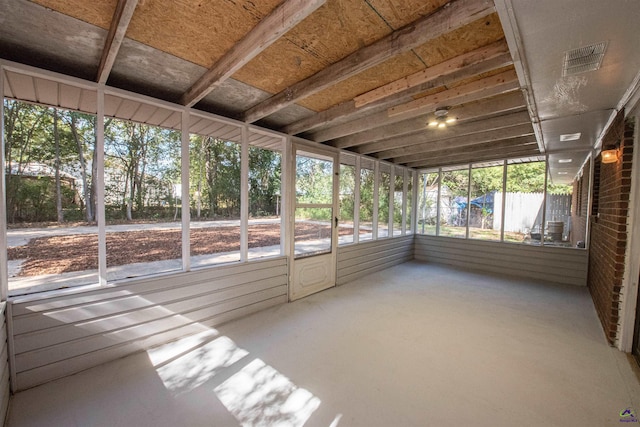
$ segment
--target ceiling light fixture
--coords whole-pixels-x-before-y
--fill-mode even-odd
[[[445,107],[439,108],[434,112],[435,118],[427,124],[428,126],[441,128],[446,128],[447,124],[450,124],[456,121],[456,118],[452,117],[447,117],[449,110]]]
[[[559,163],[563,164],[564,163],[571,163],[572,161],[572,159],[559,159],[558,162]]]

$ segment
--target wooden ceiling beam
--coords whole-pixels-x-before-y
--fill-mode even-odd
[[[372,129],[333,140],[332,145],[339,148],[344,148],[360,146],[364,149],[363,154],[380,150],[376,143],[392,138],[427,130],[428,115],[422,115],[417,117],[391,124],[382,128]],[[444,130],[440,129],[438,134],[455,132],[460,126],[466,125],[469,121],[500,114],[504,114],[526,108],[523,96],[518,92],[512,92],[504,95],[475,102],[450,111],[449,115],[456,118],[458,122]],[[365,151],[370,147],[372,151]]]
[[[387,125],[435,111],[437,108],[441,107],[464,104],[518,90],[519,86],[517,79],[497,84],[493,76],[459,86],[453,89],[446,90],[434,95],[419,99],[429,99],[432,103],[430,107],[422,110],[415,110],[399,115],[389,116],[387,111],[382,111],[345,123],[312,133],[309,138],[317,142],[323,142],[375,128]],[[493,86],[488,85],[482,90],[472,90],[487,82],[491,79]],[[465,91],[468,87],[472,89],[471,94]]]
[[[493,150],[485,154],[465,154],[422,161],[417,161],[409,163],[405,166],[418,169],[426,169],[449,166],[462,165],[473,163],[479,163],[483,162],[504,160],[506,158],[529,157],[537,156],[540,154],[536,144],[531,144],[523,147],[517,147],[511,150],[505,150],[497,151]]]
[[[350,100],[292,123],[282,128],[282,132],[293,135],[336,123],[340,123],[355,119],[365,114],[380,111],[399,103],[408,101],[413,96],[433,89],[437,87],[444,86],[487,72],[513,64],[511,55],[507,53],[476,64],[469,64],[450,74],[439,76],[429,81],[357,108],[354,100]]]
[[[534,136],[520,136],[522,137],[508,138],[491,141],[481,144],[464,147],[453,147],[433,152],[431,151],[415,155],[409,160],[400,161],[399,163],[403,163],[422,162],[427,159],[433,159],[449,157],[454,155],[471,154],[476,154],[481,155],[489,151],[503,150],[515,147],[525,148],[532,148],[528,145],[537,144]]]
[[[439,140],[380,152],[373,154],[380,159],[393,159],[402,163],[412,160],[414,156],[430,152],[435,152],[451,148],[459,148],[483,144],[497,140],[520,137],[522,136],[529,137],[534,134],[532,125],[529,123],[489,131]]]
[[[434,13],[404,27],[332,64],[313,75],[293,85],[263,101],[246,111],[243,116],[244,121],[251,123],[269,115],[283,108],[377,65],[399,54],[406,52],[442,35],[448,33],[495,12],[495,7],[492,0],[455,0],[448,3]]]
[[[107,81],[124,38],[128,27],[139,0],[118,0],[106,39],[99,65],[96,80],[100,84],[105,84]]]
[[[466,66],[480,63],[506,53],[509,54],[509,49],[503,39],[443,62],[427,68],[418,72],[385,85],[355,97],[354,100],[356,109],[363,106],[430,81],[440,76],[450,74]]]
[[[378,153],[378,155],[388,155],[388,157],[395,157],[397,152],[402,152],[405,147],[430,143],[500,129],[512,127],[518,125],[530,124],[530,118],[527,110],[503,115],[497,116],[456,125],[451,125],[445,129],[429,128],[423,125],[422,130],[402,137],[397,137],[379,141],[357,147],[354,151],[360,154]]]
[[[230,77],[237,71],[272,44],[283,35],[324,4],[327,0],[287,0],[272,11],[269,15],[264,18],[234,46],[222,56],[219,61],[203,74],[181,98],[181,104],[190,107],[194,105]]]
[[[451,97],[476,93],[480,93],[494,87],[512,82],[517,82],[517,76],[515,70],[510,70],[499,74],[481,79],[458,87],[447,90],[448,94],[438,93],[428,96],[416,99],[407,103],[392,107],[388,109],[388,115],[392,117],[410,113],[418,114],[430,112],[434,104],[440,103]]]

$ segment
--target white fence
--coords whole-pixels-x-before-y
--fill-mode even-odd
[[[506,193],[505,204],[505,210],[506,214],[503,220],[501,205],[502,207],[503,193],[495,193],[494,198],[494,215],[493,228],[499,230],[504,220],[504,230],[508,232],[529,233],[536,223],[539,225],[541,221],[541,209],[544,197],[543,193]]]

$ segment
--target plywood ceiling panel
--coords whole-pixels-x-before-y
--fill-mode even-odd
[[[214,64],[261,20],[280,4],[282,0],[240,1],[210,0],[182,0],[170,1],[146,0],[138,5],[126,35],[135,40],[202,66],[209,68]]]
[[[420,18],[431,14],[436,10],[451,0],[367,0],[367,2],[387,23],[392,29],[396,30]]]
[[[329,0],[325,4],[232,76],[238,80],[271,93],[277,93],[289,86],[314,74],[330,64],[334,63],[361,48],[368,45],[389,34],[391,30],[377,14],[364,1],[342,0]]]
[[[117,4],[117,0],[97,0],[93,1],[81,0],[30,0],[32,2],[88,23],[105,29],[109,29]]]
[[[476,21],[459,29],[446,34],[436,39],[413,50],[424,61],[427,66],[432,66],[491,43],[505,38],[498,16],[495,13],[482,19]]]
[[[356,96],[413,73],[421,70],[425,68],[423,62],[412,52],[406,52],[367,70],[303,100],[299,104],[316,111],[321,111],[345,101],[352,99]]]

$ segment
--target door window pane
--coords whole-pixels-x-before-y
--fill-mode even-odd
[[[295,211],[295,241],[294,248],[296,257],[315,255],[331,252],[332,222],[333,212],[332,208],[297,208]]]
[[[296,155],[296,203],[332,204],[333,184],[333,162],[329,160],[325,160],[301,155]]]

